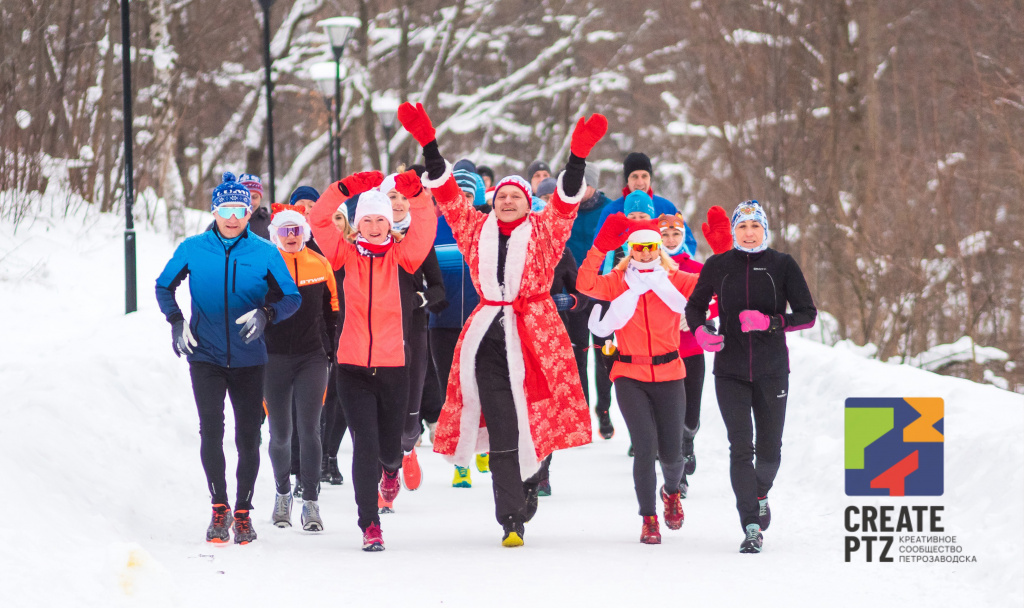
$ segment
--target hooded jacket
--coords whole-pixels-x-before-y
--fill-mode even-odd
[[[615,213],[624,211],[625,198],[629,192],[624,187],[623,196],[613,201],[605,206],[598,220],[596,228],[594,232],[595,237],[609,216]],[[679,212],[678,208],[669,200],[653,194],[650,190],[648,192],[652,197],[656,214],[655,218],[659,215],[663,214],[674,215]],[[688,222],[685,226],[684,245],[684,250],[692,256],[696,254],[696,249],[697,245],[696,240],[690,229]],[[590,244],[593,245],[593,238]]]

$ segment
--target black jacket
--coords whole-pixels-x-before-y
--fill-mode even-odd
[[[447,303],[442,303],[445,299],[444,283],[436,253],[432,248],[416,273],[408,273],[405,269],[400,267],[399,282],[403,312],[403,324],[407,333],[412,328],[426,328],[428,321],[427,309],[439,310]]]
[[[750,381],[765,377],[777,377],[789,374],[788,352],[784,332],[813,327],[817,312],[802,272],[794,259],[790,255],[769,249],[751,255],[736,249],[708,258],[685,308],[686,324],[694,331],[705,323],[711,296],[717,296],[720,322],[719,333],[725,335],[724,348],[716,354],[713,369],[714,375]],[[770,316],[781,315],[782,326],[780,330],[742,332],[738,313],[744,310],[755,310]],[[793,312],[787,313],[787,302]]]

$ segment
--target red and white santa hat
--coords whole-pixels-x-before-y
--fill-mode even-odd
[[[658,220],[637,220],[633,222],[633,229],[630,233],[627,239],[629,243],[661,243],[661,235],[658,229]]]

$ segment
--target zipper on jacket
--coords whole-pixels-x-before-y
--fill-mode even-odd
[[[651,382],[655,381],[653,358],[653,349],[651,339],[647,299],[647,294],[644,294],[643,298],[644,310],[644,316],[647,339],[648,347],[648,353],[651,358],[650,369],[651,367]]]
[[[370,257],[369,287],[368,292],[368,299],[367,316],[369,337],[368,346],[368,351],[367,368],[371,367],[373,341],[372,322],[372,314],[373,306],[372,302],[373,290],[373,277],[374,261],[376,258]]]
[[[231,248],[226,248],[225,266],[224,287],[224,315],[226,346],[226,366],[230,369],[231,358],[229,314],[229,298],[228,283],[230,267],[230,258]]]
[[[231,286],[232,284],[231,291],[232,293],[236,293],[237,269],[237,260],[235,260],[232,265],[232,279]]]
[[[746,283],[746,310],[750,310],[750,291],[749,287],[750,277],[750,264],[751,258],[750,254],[747,254]],[[752,332],[748,332],[748,368],[750,381],[753,382],[752,355]]]

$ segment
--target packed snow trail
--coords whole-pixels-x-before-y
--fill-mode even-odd
[[[0,318],[5,319],[0,378],[5,393],[0,430],[0,470],[5,471],[11,498],[0,522],[0,593],[3,606],[219,606],[301,602],[383,606],[598,606],[669,602],[700,606],[906,606],[1019,606],[1024,600],[1024,548],[1018,531],[1024,500],[1024,398],[1004,391],[903,366],[888,365],[790,336],[792,375],[782,465],[771,499],[773,518],[762,555],[739,555],[741,533],[728,476],[728,447],[709,372],[696,447],[698,466],[684,504],[686,523],[678,533],[662,527],[663,545],[641,546],[625,424],[613,406],[614,439],[555,454],[551,476],[553,495],[542,500],[521,549],[502,549],[487,475],[473,469],[471,490],[450,488],[453,469],[426,445],[419,451],[425,479],[420,491],[399,493],[395,514],[382,517],[386,552],[362,553],[350,480],[351,442],[346,438],[340,454],[346,485],[324,487],[320,501],[326,530],[318,535],[300,531],[297,504],[291,530],[270,525],[274,486],[264,446],[253,516],[259,540],[248,546],[213,546],[202,541],[210,513],[199,452],[198,424],[185,361],[172,356],[169,327],[157,310],[151,286],[175,245],[163,234],[139,231],[139,313],[123,316],[123,226],[117,216],[81,215],[20,226],[0,225]],[[862,498],[844,496],[843,404],[851,396],[936,396],[946,399],[944,497]],[[843,511],[848,505],[944,504],[943,524],[976,564],[844,563]],[[232,442],[226,440],[230,488],[234,488]]]

